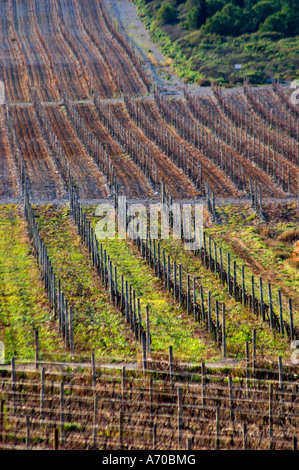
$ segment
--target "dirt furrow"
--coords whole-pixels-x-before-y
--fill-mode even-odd
[[[282,131],[285,137],[288,135],[294,138],[298,141],[298,122],[295,118],[291,119],[290,113],[286,113],[280,103],[278,98],[275,94],[272,89],[267,89],[262,91],[254,90],[250,92],[257,103],[260,109],[262,118],[267,121],[270,125],[274,125],[276,129],[280,127],[280,132]],[[254,104],[249,100],[250,104]]]

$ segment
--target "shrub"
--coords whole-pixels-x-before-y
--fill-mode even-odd
[[[205,31],[211,33],[215,33],[224,36],[226,35],[231,36],[235,36],[249,32],[254,31],[255,25],[252,13],[248,10],[232,4],[228,2],[222,10],[217,12],[210,18],[209,18],[204,26]]]
[[[194,6],[188,11],[186,19],[188,28],[191,29],[195,29],[199,28],[206,22],[207,16],[207,7],[206,0],[198,0],[196,5]]]
[[[205,78],[199,78],[197,81],[197,83],[198,85],[203,87],[206,86],[211,86],[211,81],[209,79]]]
[[[208,0],[207,3],[207,17],[211,17],[212,16],[218,11],[219,11],[225,6],[226,2],[223,0]]]
[[[204,27],[205,30],[210,33],[214,33],[222,35],[229,35],[231,36],[239,34],[243,11],[240,7],[237,7],[231,4],[227,4],[222,10],[215,13],[215,15],[207,20],[206,24]]]

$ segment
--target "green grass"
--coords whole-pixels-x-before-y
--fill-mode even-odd
[[[38,328],[39,334],[40,358],[55,360],[65,356],[63,345],[56,328],[56,324],[52,319],[52,314],[42,282],[36,259],[33,254],[29,239],[26,235],[26,224],[17,206],[6,206],[0,205],[0,212],[0,335],[0,340],[4,341],[6,362],[13,356],[21,360],[33,360],[35,356],[34,335],[34,330]]]
[[[146,306],[149,305],[150,317],[150,326],[152,343],[151,348],[153,354],[168,354],[169,346],[173,346],[174,353],[177,359],[184,361],[201,361],[204,359],[217,359],[221,356],[221,352],[216,346],[212,338],[210,338],[203,326],[196,323],[185,313],[173,299],[171,295],[164,289],[161,282],[148,267],[145,261],[136,251],[133,245],[124,240],[117,239],[107,240],[102,240],[103,247],[118,270],[118,275],[123,275],[125,280],[132,285],[136,293],[136,297],[140,297],[142,319],[144,327],[146,323]],[[94,209],[90,209],[88,213],[94,227],[98,220],[94,215]]]
[[[173,59],[172,67],[179,77],[189,82],[209,85],[212,79],[223,85],[230,86],[242,82],[244,73],[252,84],[265,84],[271,75],[282,80],[292,80],[298,77],[298,59],[299,45],[298,36],[292,37],[284,37],[278,33],[264,33],[258,32],[248,33],[237,36],[224,36],[213,33],[208,33],[200,29],[191,30],[186,27],[186,20],[183,8],[179,16],[179,21],[175,24],[159,24],[156,18],[156,12],[162,2],[155,0],[150,1],[138,0],[132,0],[137,8],[140,17],[149,31],[152,41],[158,45],[164,55]],[[235,70],[235,63],[243,65],[241,71]]]
[[[194,357],[193,348],[200,346],[192,338],[195,332],[195,322],[183,312],[163,286],[160,280],[155,277],[153,270],[149,268],[145,261],[138,252],[136,245],[128,240],[121,240],[117,239],[103,241],[103,247],[117,266],[119,271],[134,287],[138,295],[142,296],[142,305],[150,304],[151,320],[151,326],[153,334],[153,350],[166,349],[169,345],[173,345],[179,358],[185,360],[197,359],[207,353],[214,340],[210,337],[208,343],[202,345]],[[208,291],[212,292],[212,306],[218,299],[220,307],[223,302],[226,306],[226,327],[228,356],[239,359],[244,357],[245,351],[245,345],[247,341],[251,342],[253,327],[257,332],[257,344],[259,357],[277,357],[278,352],[283,355],[288,353],[288,344],[287,340],[272,332],[267,324],[252,314],[247,308],[234,301],[217,277],[202,265],[200,260],[194,256],[192,252],[184,250],[181,241],[169,239],[161,241],[161,249],[171,256],[171,263],[175,258],[177,263],[181,263],[186,287],[186,274],[190,275],[191,279],[195,276],[200,276],[204,291],[205,300],[207,308]],[[94,227],[98,218],[93,217],[94,209],[88,211]],[[221,350],[211,355],[213,358],[221,358]],[[207,337],[207,332],[201,331]]]

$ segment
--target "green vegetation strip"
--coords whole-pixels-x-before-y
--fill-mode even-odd
[[[57,360],[65,356],[63,344],[58,334],[55,322],[52,318],[52,314],[43,285],[37,263],[31,248],[30,241],[26,234],[27,227],[21,212],[17,206],[6,206],[0,205],[0,340],[4,342],[5,350],[5,360],[9,361],[12,356],[22,360],[34,360],[35,354],[34,332],[36,328],[39,333],[39,345],[40,359]]]
[[[85,360],[93,350],[96,359],[115,361],[124,361],[137,360],[141,353],[139,344],[135,340],[129,329],[125,324],[120,312],[111,304],[96,272],[93,268],[89,259],[88,250],[83,246],[74,226],[70,220],[68,207],[56,208],[50,205],[35,208],[37,222],[40,228],[43,239],[46,245],[54,268],[57,275],[61,280],[61,286],[73,309],[75,360]]]

